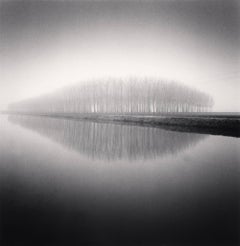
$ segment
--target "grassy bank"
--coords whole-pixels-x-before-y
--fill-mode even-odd
[[[112,123],[125,124],[129,124],[163,128],[168,130],[199,133],[206,134],[220,135],[236,137],[240,137],[240,113],[189,113],[167,114],[161,114],[157,115],[145,114],[96,114],[90,113],[86,114],[66,113],[30,113],[8,112],[3,113],[10,114],[20,114],[29,115],[50,117],[61,118],[65,118],[77,120],[88,120],[97,122]]]

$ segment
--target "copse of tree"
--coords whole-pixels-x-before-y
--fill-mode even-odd
[[[132,113],[153,113],[170,112],[174,113],[179,112],[203,112],[210,111],[213,105],[213,99],[207,94],[176,82],[171,82],[153,78],[138,79],[136,78],[131,78],[127,79],[110,79],[99,81],[88,81],[71,86],[57,91],[57,92],[36,98],[22,101],[10,105],[9,110],[21,112],[48,113]]]

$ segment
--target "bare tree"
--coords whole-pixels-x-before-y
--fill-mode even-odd
[[[174,112],[172,113],[185,112],[203,112],[211,110],[213,103],[213,99],[208,94],[178,83],[173,81],[166,81],[154,78],[149,78],[139,79],[135,78],[123,79],[119,79],[109,78],[109,79],[98,81],[89,81],[59,90],[54,93],[32,99],[26,100],[9,105],[9,110],[24,112],[47,113],[119,113],[143,113],[147,114],[151,113]]]

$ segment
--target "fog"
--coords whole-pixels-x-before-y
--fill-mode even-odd
[[[41,95],[55,90],[59,88],[87,80],[110,77],[118,77],[123,78],[133,76],[143,77],[147,76],[178,81],[212,95],[215,102],[213,111],[239,111],[240,106],[238,102],[239,78],[239,5],[236,1],[224,1],[84,1],[80,2],[68,1],[36,1],[32,2],[20,1],[6,1],[0,3],[0,49],[1,53],[0,64],[1,89],[0,94],[0,109],[6,109],[8,104],[16,101]]]
[[[157,80],[153,78],[146,78],[141,80],[138,78],[129,78],[124,80],[110,78],[106,80],[86,81],[85,84],[77,84],[73,86],[64,88],[55,92],[43,96],[14,103],[9,105],[8,109],[11,111],[34,113],[109,113],[142,113],[147,114],[151,113],[204,112],[212,111],[211,110],[214,104],[213,99],[207,94],[182,85],[173,81],[169,81]]]

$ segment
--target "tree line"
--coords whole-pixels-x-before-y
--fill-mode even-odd
[[[26,100],[9,105],[9,109],[15,111],[24,112],[65,113],[152,113],[203,112],[210,111],[213,105],[213,100],[211,96],[205,93],[173,81],[168,81],[152,78],[136,79],[138,78],[118,79],[113,79],[109,78],[101,81],[97,80],[88,81],[58,90],[54,93],[49,94],[35,98]]]

